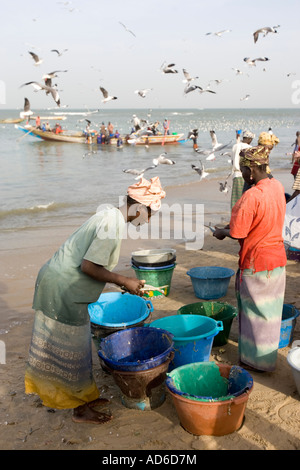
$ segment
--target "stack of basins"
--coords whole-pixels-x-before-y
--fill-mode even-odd
[[[120,389],[122,394],[122,403],[128,408],[143,410],[151,410],[160,406],[165,400],[165,381],[170,362],[173,356],[173,341],[172,336],[169,332],[159,329],[148,327],[134,327],[111,334],[100,341],[98,354],[113,377],[115,382]]]
[[[132,252],[131,266],[134,271],[137,278],[141,280],[145,280],[147,284],[155,288],[145,292],[144,297],[147,298],[151,297],[168,296],[170,291],[171,283],[176,260],[176,250],[172,249],[156,249],[151,250],[143,250]]]

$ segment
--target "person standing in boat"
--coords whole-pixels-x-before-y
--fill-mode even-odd
[[[103,207],[70,236],[45,265],[39,271],[36,282],[33,303],[35,314],[32,337],[25,374],[25,394],[38,394],[44,406],[58,410],[65,409],[73,410],[73,422],[100,424],[108,421],[113,417],[108,414],[97,411],[94,407],[107,405],[108,400],[102,399],[92,374],[92,344],[90,320],[88,309],[89,304],[97,301],[107,282],[112,283],[127,290],[131,295],[141,295],[145,281],[112,272],[117,264],[126,223],[131,223],[136,226],[149,222],[152,213],[160,209],[162,200],[166,195],[157,176],[148,181],[142,178],[139,182],[128,187],[124,203],[121,207]]]
[[[170,124],[170,120],[169,122],[166,118],[163,123],[164,133],[165,135],[169,135],[170,133],[169,128]]]
[[[37,129],[41,129],[41,123],[40,116],[37,116],[36,121],[36,127]]]

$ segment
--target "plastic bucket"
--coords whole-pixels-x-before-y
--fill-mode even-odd
[[[292,349],[288,352],[287,359],[288,362],[292,369],[292,371],[297,390],[299,395],[300,395],[300,341],[295,341],[292,346]]]
[[[105,293],[101,294],[97,302],[88,305],[88,309],[91,325],[92,336],[98,350],[100,339],[120,330],[133,327],[143,326],[145,321],[149,318],[154,309],[150,300],[146,300],[138,296],[132,295],[128,293],[112,292],[114,293]]]
[[[171,358],[170,356],[167,360],[160,365],[150,369],[141,371],[122,371],[109,369],[110,372],[116,384],[119,388],[121,392],[121,398],[123,405],[129,408],[145,411],[154,409],[162,405],[166,397],[166,389],[165,385],[166,375]]]
[[[253,379],[244,369],[229,365],[209,363],[214,367],[210,369],[210,374],[207,373],[207,364],[189,364],[190,380],[185,379],[177,382],[179,389],[173,385],[174,381],[169,376],[166,381],[167,388],[171,396],[178,416],[181,424],[185,430],[195,435],[208,435],[221,436],[229,434],[239,429],[243,423],[247,401],[253,388]],[[199,380],[199,374],[200,376],[198,392],[206,390],[209,396],[194,398],[196,397],[184,391],[193,384],[196,388],[197,376]],[[209,398],[210,396],[217,395],[220,391],[225,390],[225,386],[222,380],[232,384],[227,390],[227,400],[226,396]],[[181,367],[173,371],[173,378],[180,373]],[[218,384],[214,383],[218,376]],[[217,365],[219,372],[214,369]]]
[[[131,260],[132,265],[138,268],[141,267],[145,268],[149,267],[153,268],[158,267],[164,268],[174,264],[176,260],[176,256],[175,254],[172,258],[166,261],[158,262],[149,262],[139,261],[133,258]]]
[[[214,337],[223,329],[223,325],[221,321],[215,321],[214,319],[198,315],[174,315],[156,320],[150,323],[150,327],[161,328],[168,331],[173,335],[174,347],[174,357],[170,364],[169,370],[194,362],[198,362],[209,361],[209,357],[211,352]]]
[[[300,250],[292,247],[289,247],[287,251],[287,259],[291,260],[300,261]]]
[[[141,263],[145,262],[146,263],[155,263],[169,261],[174,258],[176,254],[176,250],[172,249],[153,249],[151,250],[143,250],[132,252],[132,256],[133,260],[134,260]]]
[[[133,266],[131,267],[135,272],[137,278],[141,280],[145,280],[147,285],[148,284],[155,287],[162,287],[162,289],[150,291],[144,294],[145,298],[161,296],[168,296],[170,291],[172,277],[175,268],[175,264],[169,268],[159,269],[152,269],[150,270],[137,268]]]
[[[291,343],[293,336],[294,331],[296,324],[297,318],[299,315],[299,310],[294,306],[290,304],[284,304],[283,306],[281,326],[280,335],[279,345],[279,349],[283,348],[287,346]]]
[[[177,312],[179,314],[190,314],[206,316],[213,319],[217,321],[222,321],[223,325],[223,330],[218,333],[214,338],[213,342],[213,346],[222,346],[227,344],[233,320],[237,315],[237,308],[227,303],[217,302],[197,302],[195,303],[186,305],[181,307]]]
[[[190,269],[187,273],[190,277],[196,297],[206,300],[211,300],[220,298],[226,295],[229,285],[231,277],[236,273],[231,269],[223,267],[212,266],[210,267],[197,267]]]
[[[137,327],[119,331],[101,339],[98,354],[108,368],[115,370],[124,371],[137,371],[151,369],[165,362],[170,356],[174,345],[171,333],[165,330],[148,327]]]

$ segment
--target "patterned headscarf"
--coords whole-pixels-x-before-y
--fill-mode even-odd
[[[273,146],[275,146],[281,141],[273,134],[268,133],[270,132],[262,132],[259,136],[258,141],[258,145],[271,146],[273,149]]]
[[[159,177],[154,177],[149,181],[143,178],[137,183],[133,185],[129,186],[127,192],[130,197],[136,201],[150,208],[154,211],[160,210],[161,204],[161,199],[165,198],[166,194],[162,187],[160,182]]]
[[[254,166],[268,165],[269,163],[269,159],[270,149],[262,145],[258,145],[260,146],[253,147],[246,149],[245,149],[240,152],[240,167],[245,166],[250,168]]]

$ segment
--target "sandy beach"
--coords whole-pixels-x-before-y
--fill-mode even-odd
[[[85,220],[77,220],[73,227],[67,226],[60,229],[25,231],[11,234],[0,248],[0,286],[1,298],[0,339],[6,343],[6,364],[0,364],[0,427],[1,431],[0,450],[101,450],[106,451],[123,450],[168,451],[177,450],[194,452],[200,450],[300,450],[300,398],[297,392],[291,369],[287,362],[288,347],[279,350],[276,372],[270,373],[253,373],[254,387],[247,404],[244,424],[240,430],[232,434],[220,437],[191,435],[182,428],[171,399],[167,393],[164,404],[153,411],[140,411],[129,409],[122,405],[119,391],[112,378],[101,369],[96,350],[93,346],[93,366],[95,379],[103,396],[110,399],[110,405],[103,410],[111,413],[114,419],[103,425],[78,424],[71,421],[72,410],[54,411],[41,406],[39,397],[24,395],[24,371],[31,337],[34,313],[31,307],[36,276],[40,268],[66,239]],[[137,241],[124,240],[119,264],[116,270],[126,275],[134,275],[130,265],[130,254],[133,249],[172,246],[177,252],[177,264],[174,272],[169,297],[154,299],[152,319],[175,314],[180,307],[186,304],[197,302],[187,270],[195,266],[219,265],[237,270],[239,245],[235,240],[227,239],[221,242],[208,233],[202,250],[187,250],[184,243],[177,243],[171,240],[141,240]],[[227,198],[229,207],[230,195],[225,195],[214,189],[210,181],[203,182],[169,189],[166,202],[172,203],[177,200],[181,203],[193,200],[200,203],[212,199],[216,204]],[[225,347],[212,349],[211,360],[228,364],[236,364],[238,360],[238,320],[234,319],[228,343]],[[294,261],[287,261],[287,282],[285,302],[300,307],[300,294],[299,290],[300,264]],[[220,299],[236,306],[234,281],[232,277],[226,298]],[[289,171],[277,175],[287,190],[291,191],[292,181]],[[300,340],[300,324],[298,319],[293,340]],[[112,286],[106,285],[106,291],[117,290]],[[214,220],[223,218],[222,214],[215,214]]]

